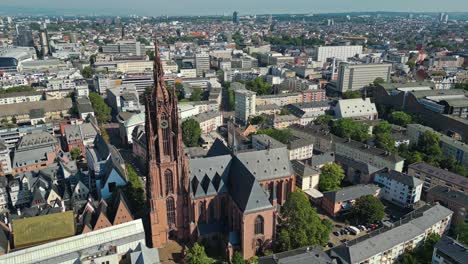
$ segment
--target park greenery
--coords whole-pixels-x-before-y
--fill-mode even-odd
[[[193,147],[198,146],[200,137],[202,132],[199,124],[196,120],[192,118],[188,118],[182,122],[181,129],[182,127],[182,137],[184,144],[188,147]]]
[[[395,141],[392,135],[391,134],[392,128],[391,124],[386,121],[381,121],[379,124],[374,127],[373,132],[375,140],[375,143],[377,147],[384,149],[387,151],[394,152],[396,149],[395,145]]]
[[[340,137],[346,138],[350,138],[357,141],[363,142],[369,138],[368,129],[369,131],[367,124],[357,122],[349,118],[345,118],[333,121],[331,128],[331,132],[336,135]]]
[[[284,144],[288,144],[293,136],[291,130],[289,129],[282,129],[269,128],[265,129],[262,129],[257,131],[257,134],[265,134],[275,139]]]
[[[315,208],[313,208],[305,194],[302,191],[298,190],[296,192],[290,193],[284,205],[281,209],[280,228],[277,240],[276,250],[279,252],[295,249],[301,247],[315,245],[324,245],[328,240],[332,227],[332,223],[326,219],[322,220],[317,213]]]
[[[236,251],[233,255],[232,258],[231,263],[234,264],[245,264],[245,262],[240,252]]]
[[[99,124],[108,123],[111,119],[111,108],[106,104],[104,100],[99,94],[93,92],[89,94],[89,98],[95,113],[96,114],[96,118]]]
[[[186,256],[185,259],[187,264],[209,264],[214,262],[213,258],[208,257],[203,246],[198,243],[195,243],[188,251]]]
[[[367,195],[361,197],[356,200],[352,208],[351,214],[354,218],[359,224],[369,224],[376,223],[382,220],[385,215],[384,209],[385,208],[381,201],[376,197],[372,195]]]
[[[341,183],[345,176],[344,171],[341,166],[335,163],[331,163],[324,165],[321,169],[320,177],[319,178],[319,183],[318,187],[321,192],[331,191],[335,191],[341,189]]]
[[[203,92],[202,88],[199,88],[197,87],[192,89],[192,92],[190,96],[190,101],[201,101],[203,96]]]

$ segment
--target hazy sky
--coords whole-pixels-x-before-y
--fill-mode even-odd
[[[447,11],[468,12],[468,0],[462,0],[349,0],[0,0],[0,9],[5,8],[24,9],[30,11],[39,8],[38,12],[49,9],[65,13],[77,13],[84,14],[101,13],[154,15],[184,15],[231,14],[234,10],[238,10],[242,14],[296,13],[350,12],[355,11],[374,11],[439,12]]]

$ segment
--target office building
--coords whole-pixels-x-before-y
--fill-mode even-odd
[[[144,44],[134,40],[131,40],[127,41],[119,41],[116,43],[112,44],[108,44],[104,46],[102,46],[102,52],[105,53],[119,53],[130,54],[139,56],[142,55],[146,55],[146,51],[145,46]]]
[[[332,249],[330,253],[331,257],[338,260],[338,263],[347,264],[357,264],[361,263],[376,264],[390,264],[394,263],[406,252],[411,251],[422,245],[427,236],[432,233],[443,235],[448,230],[451,221],[452,211],[440,205],[426,205],[414,211],[403,219],[394,223],[390,229],[377,230],[357,239],[349,241]]]
[[[236,119],[244,123],[248,122],[248,117],[256,115],[256,93],[248,90],[236,90],[235,93],[235,115]]]
[[[347,61],[348,58],[357,56],[358,55],[362,54],[363,48],[363,47],[359,45],[354,45],[356,46],[322,46],[317,48],[316,56],[315,56],[314,60],[322,63],[327,61],[327,59],[335,58],[343,61]]]
[[[25,47],[34,47],[34,41],[33,37],[32,32],[28,27],[24,26],[17,25],[16,28],[16,46]]]
[[[391,64],[358,64],[342,63],[339,65],[337,87],[338,92],[343,93],[347,91],[355,91],[360,90],[372,83],[373,83],[376,78],[382,78],[385,82],[389,82],[392,66]]]
[[[202,77],[204,73],[210,70],[210,57],[208,53],[197,53],[195,56],[195,63],[197,76]]]
[[[23,62],[31,61],[37,58],[35,48],[27,47],[8,47],[6,48],[0,48],[0,71],[7,72],[16,72],[20,71]]]
[[[233,23],[238,24],[239,24],[240,20],[239,19],[238,13],[239,12],[235,11],[234,10],[232,19]]]
[[[39,35],[40,40],[41,52],[42,57],[46,57],[52,55],[50,47],[48,32],[46,26],[46,24],[44,24],[41,28]]]

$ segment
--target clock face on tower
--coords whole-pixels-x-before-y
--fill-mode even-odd
[[[162,119],[160,123],[160,127],[164,129],[168,127],[168,121],[164,119]]]

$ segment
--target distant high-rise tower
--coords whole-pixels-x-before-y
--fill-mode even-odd
[[[34,45],[34,41],[33,37],[32,32],[29,28],[25,26],[21,26],[17,25],[16,28],[16,44],[17,46],[28,47],[33,47]]]
[[[447,14],[445,14],[443,19],[443,23],[448,23],[449,15]]]
[[[125,26],[126,25],[122,24],[121,29],[121,39],[124,39],[125,35]]]
[[[41,54],[44,57],[51,55],[51,51],[50,46],[48,34],[46,24],[44,24],[41,28],[39,38],[40,36]]]
[[[272,15],[270,14],[268,18],[268,24],[272,24],[273,18],[272,20]]]
[[[239,12],[235,11],[233,13],[233,23],[238,24],[239,24],[239,18],[238,13]]]
[[[440,13],[439,16],[439,21],[442,22],[444,18],[445,14],[446,13]]]

